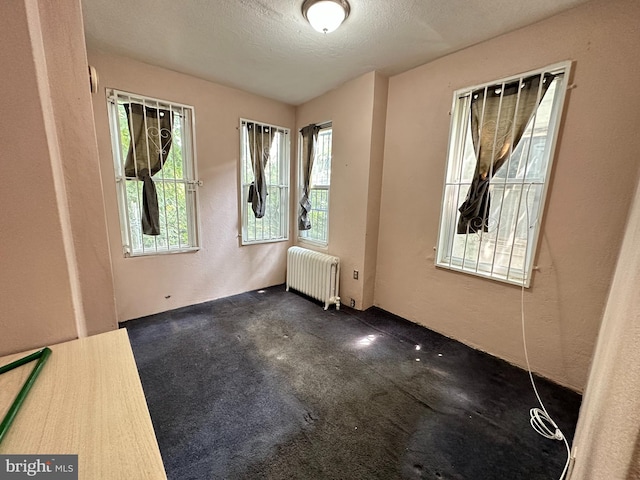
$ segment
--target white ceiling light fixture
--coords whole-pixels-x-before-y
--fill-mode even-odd
[[[305,0],[302,5],[302,11],[303,15],[309,22],[313,28],[317,31],[325,34],[336,30],[348,16],[350,12],[350,4],[345,0]]]

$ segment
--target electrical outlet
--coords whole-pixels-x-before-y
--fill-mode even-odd
[[[350,307],[355,308],[356,304],[355,300],[352,297],[350,300]]]
[[[359,272],[358,270],[354,270],[353,273],[353,278],[357,280],[359,277]]]

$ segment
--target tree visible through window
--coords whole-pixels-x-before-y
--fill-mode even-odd
[[[198,236],[196,208],[197,181],[193,146],[193,111],[192,107],[113,90],[109,96],[109,113],[124,256],[133,256],[187,251],[198,249]]]
[[[328,242],[329,210],[329,198],[331,175],[332,143],[332,128],[331,124],[325,124],[320,126],[315,147],[315,151],[313,165],[309,185],[309,199],[311,206],[311,210],[308,216],[312,228],[305,230],[299,230],[299,238],[326,246]]]
[[[551,166],[568,76],[569,62],[534,72],[455,92],[445,184],[436,262],[438,266],[521,285],[529,286],[532,268]]]

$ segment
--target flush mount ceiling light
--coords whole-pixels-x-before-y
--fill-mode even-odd
[[[350,12],[350,4],[345,0],[305,0],[302,5],[302,11],[303,15],[309,22],[314,29],[322,33],[328,33],[337,29],[348,16]]]

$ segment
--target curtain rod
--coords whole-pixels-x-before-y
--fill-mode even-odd
[[[248,124],[250,123],[268,127],[273,128],[279,131],[281,131],[287,134],[289,133],[290,129],[285,127],[280,126],[252,120],[243,118],[240,118],[241,125],[244,124]]]
[[[529,71],[503,78],[498,80],[476,85],[462,89],[457,89],[456,92],[463,92],[458,94],[456,98],[464,98],[470,95],[473,91],[484,88],[510,83],[520,79],[538,75],[551,74],[558,76],[564,76],[569,74],[572,62],[568,60],[566,61],[551,65],[544,68]]]
[[[109,100],[116,99],[120,98],[129,100],[129,104],[133,100],[140,102],[144,102],[151,101],[155,102],[159,105],[164,105],[170,107],[175,107],[187,109],[195,110],[193,106],[185,104],[174,102],[167,102],[167,100],[158,99],[156,98],[138,94],[121,91],[114,89],[107,89]]]

